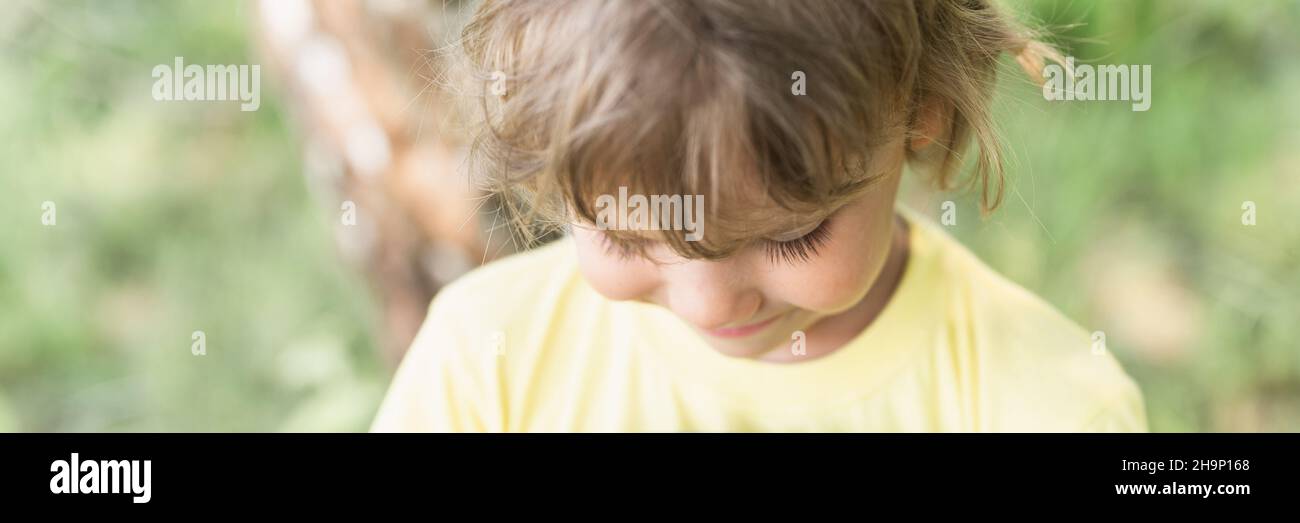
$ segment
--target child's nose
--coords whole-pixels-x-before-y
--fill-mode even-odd
[[[716,262],[695,260],[676,267],[671,275],[667,275],[669,308],[684,320],[700,329],[709,330],[742,324],[755,320],[754,316],[762,306],[762,294],[751,283],[740,268],[729,262]]]

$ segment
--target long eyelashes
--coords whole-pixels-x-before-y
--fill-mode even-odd
[[[617,256],[620,261],[629,261],[641,255],[641,251],[634,246],[622,241],[618,241],[603,233],[599,235],[606,254]]]
[[[829,240],[829,220],[825,220],[814,229],[803,236],[793,240],[783,241],[763,240],[762,244],[768,259],[770,263],[783,263],[791,265],[796,265],[810,261]],[[628,261],[643,255],[643,251],[639,246],[623,241],[616,240],[606,234],[599,234],[600,239],[605,252],[610,255],[615,256],[621,261]]]
[[[818,254],[818,250],[826,244],[829,238],[828,224],[830,220],[825,220],[814,229],[803,236],[796,239],[782,242],[769,240],[764,242],[766,253],[771,263],[781,262],[791,265],[795,265],[807,262]]]

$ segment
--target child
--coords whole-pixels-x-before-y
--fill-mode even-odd
[[[929,169],[946,186],[963,161],[963,146],[973,139],[985,209],[998,205],[1002,176],[988,106],[998,56],[1006,51],[1034,74],[1048,52],[985,0],[485,0],[463,31],[463,51],[483,80],[484,131],[472,150],[472,168],[495,181],[528,232],[551,224],[569,232],[554,243],[486,265],[446,287],[437,297],[372,426],[377,431],[1141,431],[1147,426],[1140,391],[1109,354],[1094,350],[1089,334],[1041,300],[993,272],[936,226],[894,204],[904,164]]]

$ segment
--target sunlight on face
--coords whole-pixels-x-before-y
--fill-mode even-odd
[[[805,331],[812,358],[843,345],[871,321],[867,295],[879,282],[884,267],[896,242],[894,204],[902,169],[902,146],[890,148],[874,162],[886,176],[828,217],[819,227],[805,227],[781,238],[755,238],[753,244],[725,259],[716,261],[683,259],[664,245],[652,244],[644,257],[625,257],[608,247],[602,233],[588,225],[572,224],[582,276],[597,292],[614,301],[635,300],[665,307],[698,331],[711,347],[729,356],[776,361],[795,361],[788,349],[793,332]],[[805,256],[773,256],[774,240],[785,241],[787,246],[800,242],[799,234],[809,232],[803,236]]]

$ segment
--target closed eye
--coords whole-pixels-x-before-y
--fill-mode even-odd
[[[800,237],[787,241],[763,240],[764,249],[770,263],[781,262],[792,266],[810,261],[829,240],[829,227],[830,219],[828,218]],[[644,256],[645,244],[632,240],[616,239],[606,234],[599,234],[605,253],[618,257],[622,262]]]
[[[807,262],[818,254],[818,250],[826,244],[829,239],[829,219],[821,222],[817,227],[800,237],[792,240],[784,241],[765,240],[764,245],[769,261],[773,263],[782,262],[790,265],[794,265]]]
[[[635,244],[628,240],[619,240],[612,237],[610,235],[601,233],[599,236],[606,253],[612,255],[617,256],[620,261],[628,261],[643,255],[644,249],[644,245]]]

